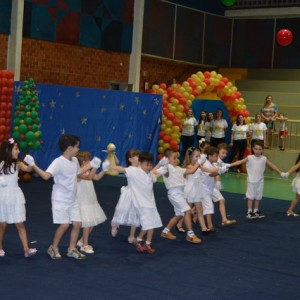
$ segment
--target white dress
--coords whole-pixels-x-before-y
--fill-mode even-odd
[[[104,222],[107,219],[105,214],[98,202],[96,194],[93,183],[93,181],[89,180],[83,180],[78,181],[77,192],[77,200],[81,216],[82,222],[82,228],[88,227],[92,227]]]
[[[186,179],[186,183],[184,188],[184,192],[185,198],[186,198],[188,203],[193,203],[200,202],[202,197],[203,191],[203,187],[202,183],[201,178],[203,175],[201,170],[197,169],[195,173],[187,175]]]
[[[2,180],[6,186],[0,185],[0,222],[4,222],[9,224],[20,223],[26,221],[25,199],[24,195],[22,191],[18,185],[18,165],[15,172],[12,167],[11,170],[15,173],[10,174],[1,174]]]
[[[121,189],[121,194],[115,209],[114,215],[112,220],[111,223],[112,226],[117,225],[123,225],[139,227],[140,225],[140,221],[139,217],[138,212],[133,203],[132,198],[133,196],[129,187],[124,185]]]
[[[300,194],[300,172],[298,172],[296,176],[293,180],[291,185],[292,187],[292,191],[295,193]]]

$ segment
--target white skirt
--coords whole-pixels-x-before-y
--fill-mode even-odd
[[[0,222],[11,224],[20,223],[26,220],[25,198],[22,190],[18,187],[0,187]]]
[[[292,188],[292,190],[293,192],[298,194],[299,196],[300,192],[300,173],[297,173],[296,177],[293,180],[291,184]]]
[[[161,227],[162,226],[162,222],[159,214],[156,208],[151,208],[143,207],[139,209],[141,224],[142,230],[148,230]]]
[[[95,226],[104,222],[107,218],[103,210],[99,204],[97,198],[94,187],[93,182],[88,180],[82,180],[78,183],[77,196],[77,200],[80,212],[82,223],[83,228],[87,227],[91,227]]]
[[[138,212],[132,201],[132,196],[131,191],[128,186],[123,186],[121,189],[121,194],[118,202],[116,206],[113,218],[111,222],[111,224],[115,226],[123,225],[139,227],[140,225],[140,220]]]

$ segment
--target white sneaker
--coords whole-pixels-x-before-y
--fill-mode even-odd
[[[83,242],[80,240],[78,240],[77,244],[77,248],[78,246],[79,248],[83,246]]]
[[[84,259],[86,259],[86,256],[78,251],[77,249],[72,249],[74,250],[69,251],[71,250],[68,250],[67,255],[69,257],[81,260]]]

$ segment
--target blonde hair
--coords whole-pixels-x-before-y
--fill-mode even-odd
[[[195,147],[190,147],[186,152],[185,157],[183,163],[183,167],[188,167],[186,166],[191,165],[191,158],[193,154],[197,151],[200,153],[201,153],[200,149]]]
[[[89,161],[91,160],[91,156],[90,152],[84,151],[80,152],[79,151],[76,155],[77,160],[78,159],[80,166],[82,166],[82,163],[85,161]]]

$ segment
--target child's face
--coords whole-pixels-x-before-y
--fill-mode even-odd
[[[201,155],[200,151],[196,150],[195,149],[191,156],[191,163],[194,164],[197,162],[200,157],[200,153]]]
[[[253,147],[253,151],[255,156],[259,156],[262,155],[263,151],[263,149],[260,145],[256,145]]]
[[[177,153],[173,153],[168,157],[169,163],[170,164],[174,166],[177,166],[179,162]]]
[[[67,150],[69,151],[70,157],[74,157],[79,151],[80,150],[79,146],[79,142],[76,142],[78,143],[73,146],[69,146]]]
[[[214,153],[213,155],[208,155],[208,158],[207,156],[208,161],[212,163],[217,162],[218,158],[218,153]]]
[[[150,162],[146,161],[142,162],[140,162],[140,166],[143,171],[148,174],[152,170],[153,166],[154,165]]]
[[[136,156],[138,155],[134,156],[130,158],[129,159],[130,162],[132,166],[136,167],[139,166],[138,156]]]
[[[255,121],[258,123],[262,122],[261,121],[261,117],[262,116],[258,115],[255,117]]]
[[[12,149],[12,157],[13,159],[17,159],[20,152],[18,144],[14,144],[13,148]]]
[[[220,149],[219,152],[219,158],[222,160],[227,156],[228,152],[226,149]]]

